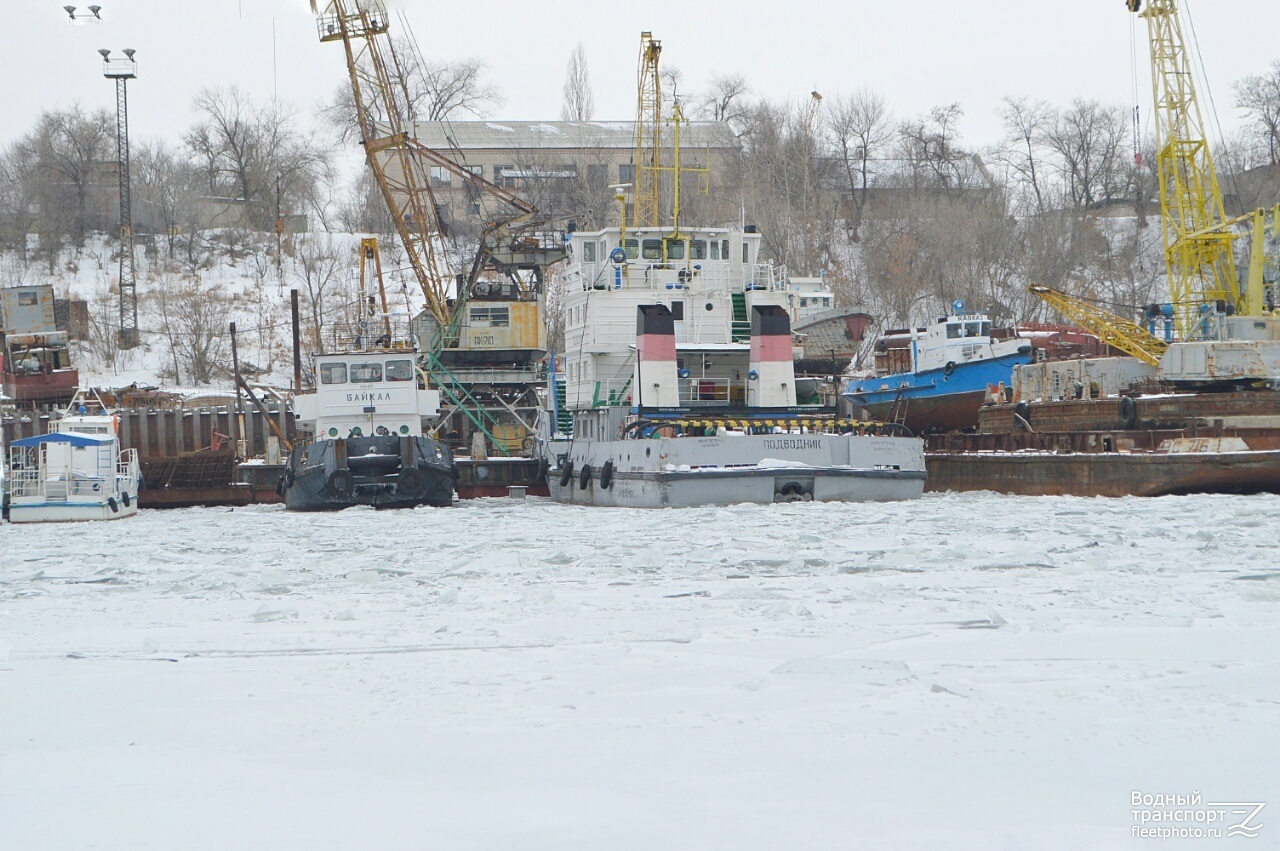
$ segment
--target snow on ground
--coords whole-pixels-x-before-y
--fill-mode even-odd
[[[0,845],[13,848],[600,849],[1078,849],[1210,847],[1243,839],[1155,842],[1133,838],[1132,794],[1201,794],[1204,801],[1268,801],[1256,847],[1278,847],[1280,827],[1280,580],[1273,526],[1280,498],[1206,496],[1104,501],[967,494],[872,506],[794,505],[649,512],[563,507],[544,500],[479,500],[443,510],[294,515],[275,507],[153,512],[116,524],[0,528]]]

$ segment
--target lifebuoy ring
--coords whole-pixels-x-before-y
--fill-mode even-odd
[[[607,490],[611,488],[612,482],[612,478],[614,467],[612,460],[607,460],[602,467],[599,480],[601,488]]]
[[[565,465],[562,469],[559,480],[560,487],[567,487],[572,478],[573,474],[573,462],[566,459]]]
[[[328,478],[327,482],[329,489],[335,493],[343,496],[348,495],[352,492],[354,485],[354,478],[350,471],[346,469],[342,469],[332,472]]]
[[[112,513],[118,513],[119,509],[119,506],[114,498],[115,497],[108,497],[106,501],[108,506]]]
[[[588,486],[591,480],[592,474],[592,467],[588,464],[584,464],[579,477],[579,484],[580,490],[585,490]]]
[[[424,482],[424,478],[421,471],[415,467],[408,467],[402,469],[398,475],[396,489],[398,494],[410,494],[418,492],[422,489]]]
[[[957,366],[955,362],[947,362],[943,368],[944,375],[951,376],[954,372]]]
[[[1119,409],[1119,414],[1122,425],[1126,428],[1131,428],[1135,427],[1137,420],[1137,408],[1135,400],[1131,397],[1124,397],[1120,400]]]

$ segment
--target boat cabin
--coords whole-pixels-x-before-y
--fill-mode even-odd
[[[315,356],[314,363],[316,383],[315,392],[298,396],[294,402],[299,421],[313,425],[316,439],[388,435],[417,435],[422,433],[424,418],[435,417],[439,408],[439,391],[419,389],[419,373],[412,348],[386,349],[377,348],[367,351],[353,351]]]

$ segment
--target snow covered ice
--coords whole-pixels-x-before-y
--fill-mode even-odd
[[[1212,496],[1095,500],[963,494],[881,505],[796,504],[675,511],[590,510],[537,499],[467,501],[450,510],[289,514],[277,507],[144,512],[128,523],[0,528],[0,846],[8,848],[918,849],[1143,848],[1152,841],[1132,838],[1131,793],[1201,793],[1206,801],[1269,801],[1256,847],[1279,847],[1280,763],[1280,568],[1273,531],[1280,498]],[[1202,840],[1158,847],[1213,847],[1226,840]]]

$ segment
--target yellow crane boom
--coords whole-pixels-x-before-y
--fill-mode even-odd
[[[1161,358],[1169,345],[1153,335],[1136,323],[1115,315],[1092,304],[1043,285],[1031,285],[1027,291],[1037,296],[1105,343],[1153,366],[1158,366]]]
[[[1251,307],[1239,286],[1233,248],[1237,234],[1230,230],[1195,88],[1189,52],[1184,41],[1177,0],[1148,0],[1145,11],[1140,0],[1126,0],[1127,7],[1147,21],[1152,72],[1157,164],[1167,267],[1179,338],[1186,340],[1194,335],[1202,304],[1223,301],[1242,314]]]

